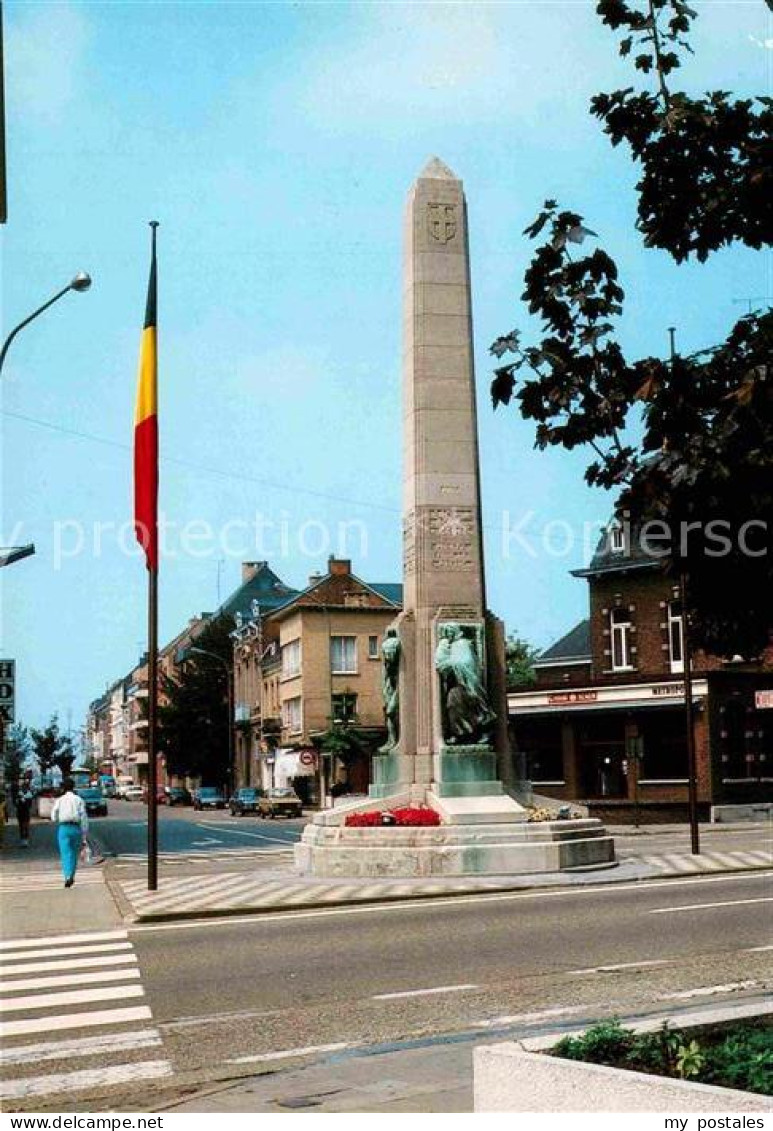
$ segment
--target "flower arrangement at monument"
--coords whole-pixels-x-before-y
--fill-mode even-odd
[[[441,823],[439,814],[430,808],[422,807],[406,807],[388,811],[375,811],[349,814],[344,822],[347,827],[368,828],[390,826],[411,827],[424,826],[437,826]]]

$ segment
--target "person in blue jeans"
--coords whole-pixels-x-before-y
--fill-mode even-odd
[[[54,803],[51,813],[51,820],[57,824],[57,837],[65,888],[73,887],[81,846],[88,832],[88,818],[85,804],[80,796],[75,793],[73,779],[65,778],[62,783],[62,794]]]

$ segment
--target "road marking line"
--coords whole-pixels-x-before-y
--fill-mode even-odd
[[[489,1019],[479,1022],[473,1023],[473,1027],[488,1028],[497,1028],[514,1024],[539,1022],[563,1015],[587,1012],[588,1006],[582,1005],[569,1007],[558,1007],[534,1012],[511,1015],[506,1015]]]
[[[18,950],[46,945],[60,945],[78,943],[95,943],[101,941],[127,940],[128,934],[126,930],[117,930],[115,931],[53,936],[10,940],[0,942],[0,951]]]
[[[372,995],[372,1000],[389,1000],[441,994],[447,993],[471,991],[479,988],[478,984],[457,984],[421,989],[385,993]]]
[[[684,912],[721,907],[726,907],[760,903],[773,902],[773,897],[761,897],[757,898],[729,901],[721,901],[709,903],[685,905],[681,906],[649,909],[648,913],[653,914],[658,914]]]
[[[669,960],[662,959],[658,960],[644,960],[637,962],[633,962],[605,965],[600,965],[595,967],[578,969],[566,971],[566,975],[587,975],[599,973],[604,973],[635,969],[642,967],[650,967],[668,964]]]
[[[771,878],[773,872],[761,871],[756,873],[655,880],[646,883],[638,882],[553,891],[543,888],[534,891],[488,892],[471,895],[448,896],[441,899],[422,899],[420,903],[399,900],[376,904],[305,910],[301,909],[262,915],[216,919],[189,920],[179,923],[144,924],[128,927],[130,934],[152,933],[199,928],[232,927],[238,925],[261,925],[267,923],[348,915],[403,913],[408,909],[444,908],[484,903],[513,902],[537,899],[542,900],[569,897],[618,894],[633,891],[643,895],[650,890],[674,887],[704,885],[733,882],[754,881]]]
[[[95,1001],[135,998],[145,996],[145,992],[142,986],[116,986],[57,993],[32,995],[20,998],[11,996],[6,1000],[0,1000],[0,1012],[4,1013],[69,1005],[79,1005]]]
[[[70,970],[130,964],[138,961],[135,955],[127,953],[116,955],[109,955],[100,957],[43,962],[33,962],[14,965],[4,965],[0,970],[3,977],[13,974],[23,974],[39,972],[47,972],[59,970]]]
[[[26,959],[37,958],[59,957],[69,955],[76,957],[88,954],[131,950],[132,944],[127,941],[123,942],[109,943],[98,945],[90,945],[34,950],[28,950],[22,953],[12,955],[7,953],[0,954],[0,973],[8,961],[22,957]]]
[[[756,980],[746,980],[746,981],[696,988],[691,990],[675,992],[659,995],[657,1000],[675,1000],[690,999],[695,997],[715,995],[753,988],[759,984]]]
[[[148,1006],[60,1015],[46,1016],[33,1019],[8,1022],[0,1022],[0,1042],[10,1037],[29,1034],[116,1024],[139,1020],[150,1020],[152,1016]]]
[[[330,1044],[304,1047],[263,1054],[258,1054],[225,1060],[227,1064],[243,1064],[267,1061],[274,1061],[311,1054],[335,1051],[351,1047],[351,1043],[344,1042]]]
[[[11,1048],[0,1050],[0,1066],[8,1066],[19,1063],[26,1064],[30,1063],[35,1064],[47,1061],[66,1060],[80,1056],[104,1055],[114,1052],[161,1046],[163,1041],[156,1029],[145,1029],[134,1032],[111,1034],[32,1044],[17,1045]]]
[[[299,842],[300,837],[292,841],[287,838],[278,837],[263,833],[253,833],[240,829],[230,828],[217,824],[216,827],[222,832],[245,836],[256,839],[260,839],[282,844],[286,847]],[[207,827],[207,824],[201,823],[200,827]],[[215,825],[215,822],[208,822],[210,826]]]
[[[125,981],[139,979],[141,974],[137,966],[126,969],[116,970],[112,969],[95,972],[68,974],[39,978],[5,981],[0,986],[0,995],[9,994],[23,990],[50,988],[60,986],[74,986],[92,983]]]
[[[755,947],[747,948],[743,951],[747,953],[752,953],[765,952],[773,950],[773,945],[764,945]]]
[[[5,1081],[0,1084],[0,1096],[6,1099],[18,1099],[31,1096],[112,1086],[140,1079],[156,1079],[169,1077],[173,1074],[171,1065],[167,1060],[139,1062],[98,1069],[85,1069],[62,1074],[33,1077]]]

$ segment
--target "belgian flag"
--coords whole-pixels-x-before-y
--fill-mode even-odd
[[[157,355],[157,282],[156,237],[157,222],[152,222],[152,249],[145,318],[140,351],[134,437],[134,517],[136,538],[145,550],[147,569],[155,573],[158,569],[158,526],[157,517],[158,481]]]

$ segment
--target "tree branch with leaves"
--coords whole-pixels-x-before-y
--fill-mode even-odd
[[[549,199],[524,235],[542,239],[525,274],[523,300],[543,331],[536,344],[526,344],[522,330],[499,336],[490,349],[499,362],[491,385],[494,406],[516,402],[523,418],[535,421],[535,447],[589,448],[594,453],[584,475],[589,484],[617,491],[616,508],[637,523],[657,519],[670,533],[670,551],[663,564],[674,571],[681,562],[688,564],[695,642],[719,654],[759,655],[771,641],[773,578],[770,531],[773,520],[773,312],[769,309],[738,319],[724,341],[686,356],[627,358],[616,337],[626,301],[614,259],[600,247],[575,257],[572,250],[597,237],[580,216]],[[635,69],[656,76],[657,91],[621,90],[593,97],[590,111],[601,120],[614,146],[626,141],[643,174],[638,184],[638,229],[646,246],[666,250],[679,263],[693,256],[703,263],[711,253],[736,242],[756,250],[770,244],[773,231],[773,99],[735,99],[720,90],[697,100],[670,89],[670,75],[681,65],[695,11],[680,0],[600,0],[596,9],[603,22],[622,35],[620,55],[634,54]],[[700,535],[686,539],[689,526]]]

